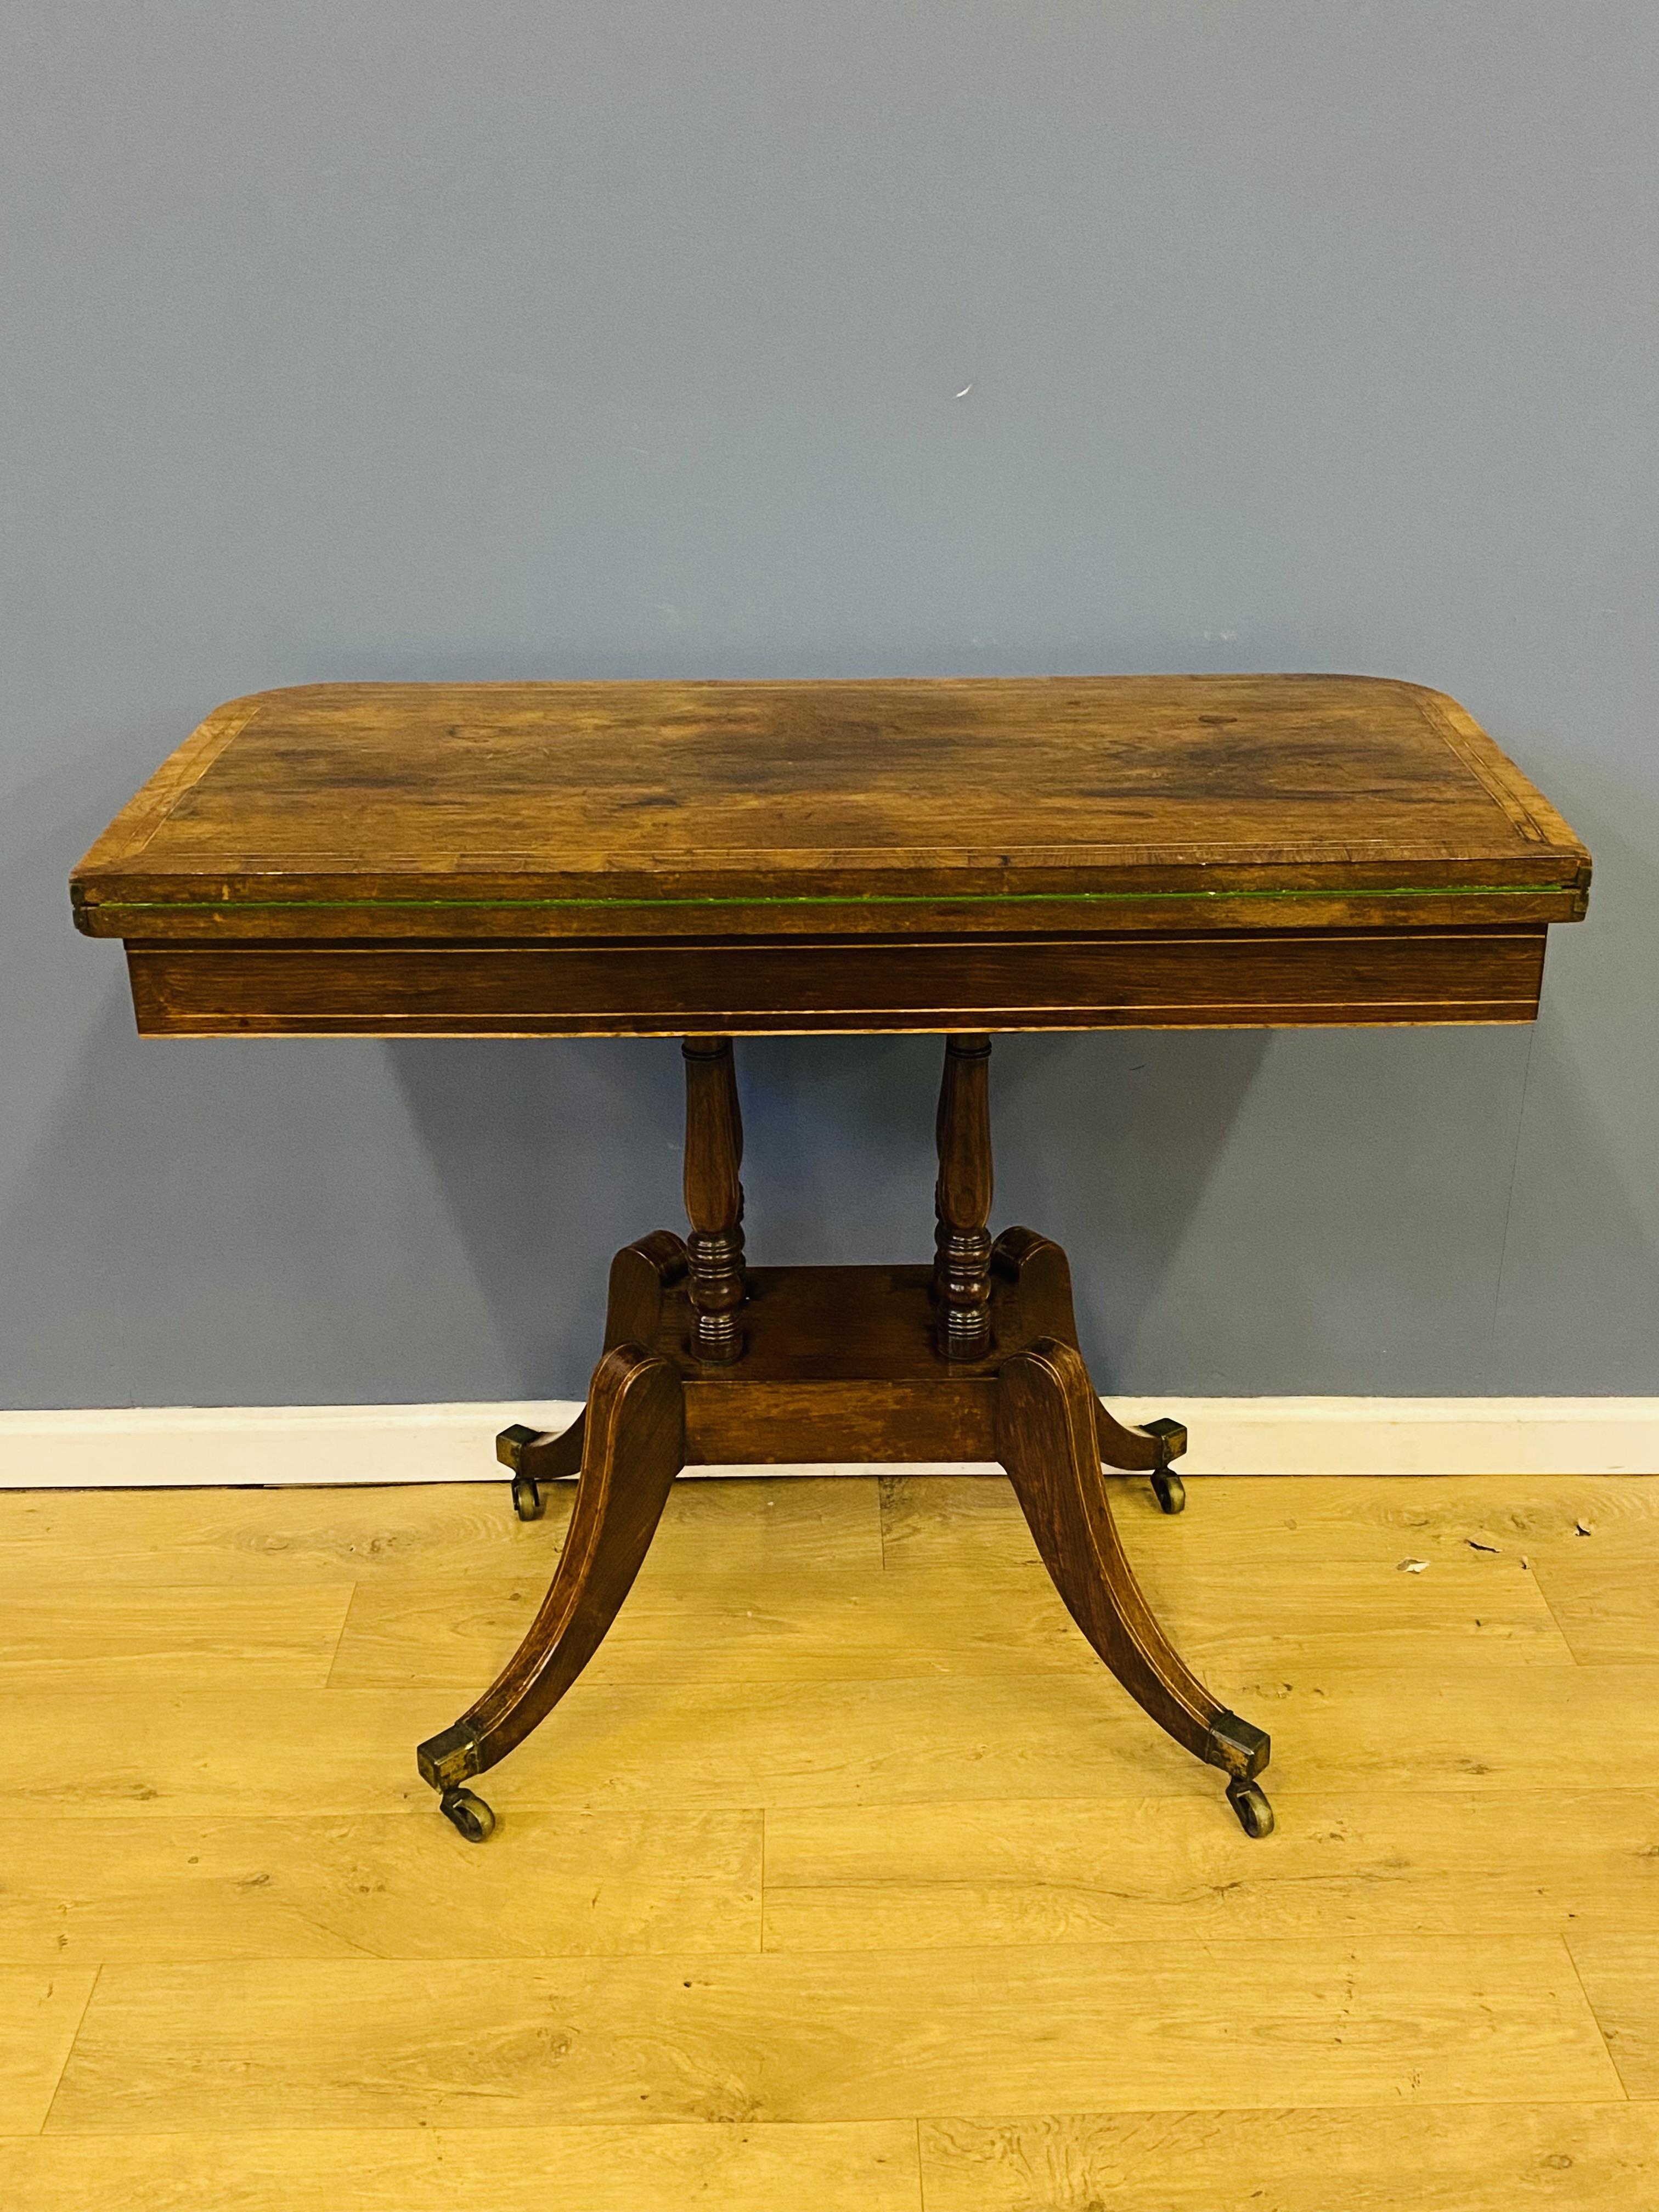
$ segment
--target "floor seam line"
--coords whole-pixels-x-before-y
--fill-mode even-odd
[[[362,1587],[361,1580],[353,1579],[346,1607],[342,1615],[334,1648],[322,1688],[326,1691],[335,1686],[334,1678],[343,1654],[344,1638],[359,1594]]]
[[[71,2063],[94,1995],[100,1981],[104,1966],[101,1960],[95,1969],[73,2033],[67,2046],[64,2061],[38,2131],[39,2137],[44,2139],[49,2130],[51,2118]]]
[[[1581,1659],[1549,1597],[1536,1560],[1529,1558],[1525,1561],[1539,1596],[1571,1659],[1574,1668],[1580,1668],[1589,1663]]]
[[[1626,2104],[1633,2102],[1617,2059],[1612,2050],[1597,2010],[1588,1990],[1568,1936],[1564,1933],[1559,1937],[1600,2041],[1621,2089]]]

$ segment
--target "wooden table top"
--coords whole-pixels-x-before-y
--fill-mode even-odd
[[[1338,675],[745,683],[315,685],[254,695],[217,709],[122,812],[74,873],[76,924],[143,951],[302,947],[590,948],[656,939],[665,957],[757,940],[873,945],[1237,935],[1532,932],[1583,912],[1589,856],[1562,818],[1454,700],[1411,684]],[[939,962],[915,1022],[848,1020],[843,1026],[934,1026],[948,1006]],[[754,1008],[755,1026],[831,1026],[776,1004]],[[260,1026],[252,1020],[202,1014],[198,1028]],[[342,1012],[322,1027],[386,1026]],[[618,1005],[617,1027],[653,1025]],[[696,1008],[658,1008],[671,1030]]]

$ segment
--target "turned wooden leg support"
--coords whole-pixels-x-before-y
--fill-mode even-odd
[[[993,1167],[988,1097],[989,1037],[979,1034],[948,1037],[936,1121],[939,1172],[936,1186],[935,1292],[939,1309],[939,1349],[946,1359],[966,1360],[982,1358],[991,1347],[990,1285],[992,1241],[988,1227],[993,1194]]]
[[[695,1315],[693,1350],[700,1359],[724,1364],[738,1359],[744,1346],[738,1313],[744,1298],[742,1186],[739,1178],[743,1138],[731,1038],[695,1036],[684,1041],[687,1109],[684,1193],[691,1233],[687,1241],[690,1301]]]

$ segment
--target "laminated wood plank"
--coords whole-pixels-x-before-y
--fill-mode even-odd
[[[905,1804],[932,1800],[1191,1798],[1235,1841],[1237,1831],[1206,1773],[1155,1730],[1103,1669],[749,1685],[735,1698],[730,1685],[574,1686],[553,1721],[514,1754],[511,1809],[536,1810]],[[432,1805],[410,1752],[453,1710],[443,1691],[251,1690],[240,1694],[157,1688],[145,1693],[40,1692],[8,1717],[17,1805],[64,1818],[345,1815]],[[1638,1790],[1659,1767],[1659,1667],[1468,1666],[1424,1674],[1408,1668],[1211,1671],[1210,1687],[1242,1706],[1250,1698],[1273,1730],[1276,1789],[1499,1792],[1534,1788],[1547,1763],[1553,1788]]]
[[[46,1687],[15,1702],[8,1716],[15,1800],[36,1817],[102,1820],[133,1816],[165,1821],[213,1817],[344,1815],[430,1807],[430,1796],[416,1775],[409,1747],[435,1717],[432,1698],[293,1688],[189,1688],[157,1684],[141,1690]]]
[[[321,1686],[326,1682],[354,1589],[346,1580],[290,1583],[273,1591],[202,1587],[106,1589],[83,1571],[79,1582],[0,1579],[0,1680],[14,1692],[49,1684],[119,1689],[139,1681],[214,1687],[233,1679],[247,1685]]]
[[[97,1976],[95,1967],[56,1965],[0,1966],[0,2136],[37,2132],[44,2123]]]
[[[1626,2094],[1632,2099],[1659,2100],[1659,1933],[1646,1928],[1572,1936],[1569,1947]]]
[[[35,2212],[179,2212],[181,2205],[221,2212],[454,2212],[457,2205],[482,2204],[493,2212],[544,2212],[550,2203],[580,2212],[683,2212],[693,2203],[730,2212],[775,2212],[792,2205],[819,2212],[919,2212],[917,2143],[912,2120],[812,2126],[731,2124],[346,2130],[293,2130],[217,2136],[182,2132],[0,2141],[0,2195]]]
[[[1528,1563],[1535,1539],[1492,1527],[1492,1488],[1458,1506],[1459,1481],[1405,1478],[1396,1484],[1303,1477],[1294,1479],[1206,1478],[1193,1486],[1204,1508],[1171,1521],[1158,1512],[1148,1486],[1130,1479],[1114,1482],[1115,1504],[1135,1571],[1149,1600],[1200,1670],[1319,1667],[1455,1668],[1504,1659],[1571,1664],[1573,1654]],[[1000,1589],[1023,1572],[1042,1588],[1047,1578],[1011,1486],[999,1478],[883,1477],[884,1550],[889,1575],[924,1592],[957,1579],[975,1591]]]
[[[744,1572],[711,1557],[696,1568],[648,1560],[586,1675],[595,1684],[712,1685],[1020,1672],[1031,1668],[1091,1674],[1101,1664],[1073,1624],[1040,1561],[981,1562],[969,1586],[959,1571],[902,1566],[885,1577],[838,1568]],[[1401,1575],[1395,1559],[1330,1562],[1310,1581],[1308,1550],[1253,1546],[1245,1562],[1218,1556],[1159,1558],[1151,1534],[1134,1562],[1143,1588],[1182,1650],[1197,1666],[1393,1665],[1449,1672],[1465,1663],[1572,1664],[1572,1656],[1533,1577],[1514,1563],[1455,1562],[1437,1574]],[[518,1644],[544,1592],[545,1576],[420,1575],[363,1589],[352,1607],[330,1680],[336,1686],[368,1690],[425,1684],[459,1687],[489,1676]]]
[[[551,1572],[574,1486],[550,1485],[544,1519],[526,1524],[513,1513],[505,1468],[499,1483],[143,1491],[0,1491],[0,1583],[76,1582],[105,1593],[129,1586],[270,1586],[336,1579],[368,1587],[428,1575],[497,1577]],[[652,1566],[688,1569],[718,1559],[725,1571],[759,1575],[826,1568],[878,1570],[881,1559],[878,1492],[873,1478],[700,1479],[675,1487],[653,1546]]]
[[[602,1960],[297,1962],[104,1969],[59,2085],[48,2128],[63,2134],[379,2125],[501,2127],[556,2121],[855,2121],[959,2112],[1188,2106],[1197,2081],[1212,2104],[1273,2106],[1324,2099],[1356,2105],[1507,2098],[1569,2104],[1617,2097],[1620,2085],[1564,1945],[1554,1940],[1437,1938],[1232,1943],[1219,1950],[1176,1943],[880,1954]]]
[[[767,1815],[766,1949],[838,1950],[1117,1941],[1151,1936],[1201,1942],[1316,1935],[1659,1934],[1659,1793],[1652,1790],[1508,1790],[1476,1793],[1311,1789],[1293,1784],[1274,1790],[1278,1820],[1272,1851],[1247,1855],[1197,1800],[966,1800],[896,1806],[775,1808]]]
[[[1642,1528],[1638,1541],[1631,1541],[1632,1532],[1601,1527],[1580,1543],[1559,1545],[1539,1560],[1535,1570],[1540,1588],[1575,1658],[1587,1664],[1659,1662],[1659,1529]]]
[[[1309,1475],[1186,1477],[1197,1510],[1172,1520],[1159,1514],[1145,1478],[1113,1478],[1113,1504],[1138,1561],[1229,1559],[1300,1559],[1310,1576],[1316,1564],[1426,1558],[1436,1570],[1528,1565],[1548,1581],[1561,1568],[1606,1571],[1623,1559],[1659,1560],[1659,1481],[1642,1475]],[[907,1474],[879,1476],[884,1559],[890,1570],[920,1568],[973,1574],[983,1565],[1037,1558],[1012,1488],[1000,1478]],[[1177,1396],[1169,1410],[1184,1413]]]
[[[759,1948],[762,1814],[747,1811],[640,1810],[517,1814],[510,1853],[473,1850],[426,1808],[353,1817],[93,1819],[19,1825],[7,1841],[0,1907],[0,1961],[67,1964],[259,1959],[489,1957],[664,1950],[738,1952]]]
[[[1394,2112],[1351,2106],[1256,2112],[1115,2113],[923,2123],[921,2142],[927,2212],[1515,2212],[1515,2208],[1548,2207],[1551,2212],[1601,2212],[1650,2203],[1659,2169],[1659,2106],[1619,2104],[1534,2106],[1519,2102],[1404,2106]]]

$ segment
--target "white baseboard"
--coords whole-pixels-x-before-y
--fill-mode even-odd
[[[507,1479],[493,1456],[495,1434],[513,1421],[556,1430],[575,1417],[574,1401],[258,1408],[157,1408],[0,1412],[0,1489],[417,1483]],[[1659,1473],[1659,1398],[1197,1398],[1173,1393],[1153,1399],[1112,1398],[1113,1411],[1132,1423],[1166,1413],[1188,1422],[1191,1440],[1182,1473],[1278,1474],[1572,1474]],[[864,1474],[876,1470],[861,1464],[795,1468],[696,1468],[696,1474]],[[939,1466],[920,1471],[991,1471]]]

